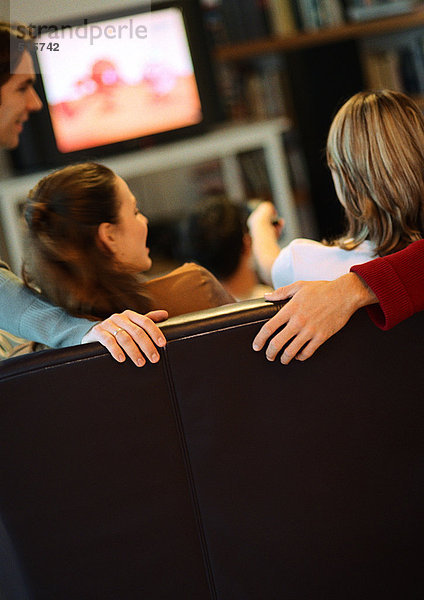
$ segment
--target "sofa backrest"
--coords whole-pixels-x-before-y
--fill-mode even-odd
[[[97,344],[37,353],[0,364],[0,511],[32,598],[46,600],[85,599],[120,600],[145,599],[253,600],[289,598],[412,598],[421,590],[422,555],[417,550],[422,544],[424,417],[422,359],[423,313],[385,333],[377,329],[364,313],[358,313],[344,329],[325,344],[312,359],[287,366],[268,362],[263,353],[254,353],[250,345],[261,324],[278,310],[278,306],[258,300],[171,319],[163,326],[168,342],[159,363],[138,369],[129,362],[118,364]]]

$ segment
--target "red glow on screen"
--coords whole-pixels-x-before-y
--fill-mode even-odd
[[[39,52],[39,56],[53,129],[58,149],[64,153],[135,139],[198,124],[202,121],[201,103],[192,64],[182,16],[179,10],[172,8],[134,17],[138,22],[145,23],[150,37],[147,45],[141,40],[119,40],[112,43],[108,40],[97,40],[93,45],[74,38],[60,42],[61,50],[54,56]],[[109,22],[118,24],[118,20]]]

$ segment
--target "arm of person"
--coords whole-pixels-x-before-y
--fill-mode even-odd
[[[424,309],[424,240],[420,240],[411,244],[405,249],[393,254],[385,256],[363,264],[352,267],[351,271],[361,277],[374,292],[378,299],[379,304],[372,305],[367,308],[368,314],[375,324],[384,330],[390,329],[399,322]]]
[[[125,311],[96,324],[89,320],[73,317],[61,309],[52,305],[41,296],[25,287],[20,279],[9,270],[4,263],[0,263],[0,296],[1,300],[0,317],[0,328],[19,337],[38,342],[56,348],[98,341],[120,362],[125,360],[125,352],[138,367],[146,364],[145,356],[153,363],[160,359],[155,346],[164,346],[166,342],[162,333],[155,323],[168,317],[166,311],[154,311],[143,316],[131,311]]]
[[[282,364],[288,364],[293,357],[302,360],[309,358],[321,344],[343,327],[353,313],[359,308],[365,306],[373,322],[382,329],[387,330],[403,320],[424,309],[424,240],[418,240],[399,252],[352,267],[350,273],[330,282],[298,282],[280,289],[266,297],[271,300],[291,299],[270,321],[263,326],[253,341],[253,348],[260,351],[279,327],[287,326],[271,340],[266,351],[268,360],[274,360],[278,352],[293,338],[292,342],[285,348],[281,358]]]
[[[283,226],[283,219],[278,219],[278,226],[275,225],[277,214],[275,207],[271,202],[264,201],[259,204],[249,217],[247,223],[252,240],[252,250],[256,263],[259,274],[264,282],[268,284],[272,284],[271,273],[272,266],[279,254],[281,249],[278,243],[278,239]]]
[[[300,281],[276,290],[272,293],[265,295],[266,299],[272,301],[283,300],[291,298],[261,329],[253,341],[253,349],[257,351],[261,350],[272,335],[283,326],[286,326],[270,340],[266,349],[266,358],[272,362],[284,347],[280,360],[282,364],[288,364],[292,359],[305,360],[314,354],[319,346],[343,327],[355,311],[361,307],[378,302],[377,297],[369,287],[354,273],[348,273],[332,281]]]

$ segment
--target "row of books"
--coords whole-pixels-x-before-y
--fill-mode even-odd
[[[292,112],[290,101],[291,96],[287,79],[287,73],[277,56],[267,56],[250,62],[249,65],[221,65],[218,74],[218,82],[227,117],[233,120],[256,120],[275,117],[283,115],[290,116]]]
[[[271,189],[263,151],[259,149],[238,154],[238,157],[244,192],[243,198],[238,198],[238,200],[255,198],[272,199]],[[221,166],[219,161],[210,161],[194,168],[192,174],[194,183],[200,197],[208,197],[225,195],[225,187],[222,174]]]
[[[238,157],[243,189],[243,197],[237,200],[257,199],[273,200],[269,174],[263,149],[259,149],[240,153]],[[305,174],[305,168],[304,159],[297,138],[287,133],[282,141],[285,148],[291,185],[296,195],[296,201],[305,205],[309,202],[308,184]],[[199,197],[203,198],[217,196],[222,196],[226,194],[222,173],[221,166],[218,160],[213,160],[192,168],[192,180]]]
[[[378,18],[410,11],[418,4],[417,0],[232,0],[202,0],[204,10],[206,26],[213,44],[236,43],[275,35],[284,36],[295,34],[301,31],[313,31],[325,27],[338,26],[346,21]]]
[[[347,3],[346,10],[346,17],[351,20],[356,21],[366,20],[386,17],[404,13],[411,11],[415,6],[421,3],[414,0],[388,0],[384,1],[378,0],[351,0]]]
[[[393,48],[373,50],[366,50],[363,54],[363,61],[365,78],[369,89],[379,89],[386,88],[405,92],[409,94],[424,95],[424,38],[416,38],[411,40],[409,44],[403,44],[397,47]]]

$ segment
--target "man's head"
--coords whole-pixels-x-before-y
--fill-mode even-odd
[[[30,113],[38,110],[43,106],[33,86],[35,79],[33,63],[29,50],[31,39],[28,32],[22,27],[15,29],[5,22],[0,22],[0,147],[11,149],[16,147],[19,142],[19,135],[23,129],[23,124],[28,118]]]
[[[202,199],[198,206],[180,224],[180,252],[182,260],[192,260],[208,269],[220,280],[226,280],[234,275],[238,268],[243,254],[248,246],[246,238],[250,239],[246,223],[248,214],[243,205],[234,203],[225,197],[213,197],[206,199]]]

